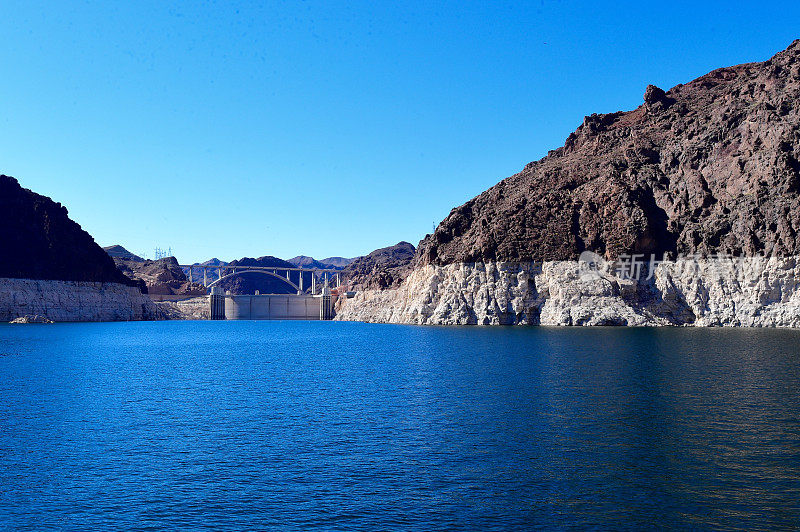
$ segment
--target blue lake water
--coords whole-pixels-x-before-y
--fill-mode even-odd
[[[327,322],[247,322],[241,321],[75,324],[0,326],[0,529],[120,529],[443,530],[520,530],[534,528],[650,529],[655,528],[793,529],[800,526],[800,331],[711,329],[594,329],[421,327]]]

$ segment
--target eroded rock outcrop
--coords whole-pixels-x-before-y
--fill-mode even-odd
[[[151,295],[204,295],[208,292],[202,284],[195,282],[190,282],[175,257],[168,257],[156,260],[135,259],[115,257],[114,260],[120,271],[133,280],[143,284],[147,293]]]
[[[211,318],[210,305],[208,296],[199,296],[190,298],[173,301],[160,301],[156,303],[166,319],[175,320],[203,320]]]
[[[347,320],[424,324],[479,325],[659,325],[800,327],[800,261],[794,258],[763,258],[755,257],[738,260],[684,259],[659,264],[649,279],[625,279],[610,273],[587,274],[577,261],[551,261],[539,263],[461,263],[442,266],[430,265],[415,269],[399,289],[360,291],[353,298],[340,300],[336,319]]]

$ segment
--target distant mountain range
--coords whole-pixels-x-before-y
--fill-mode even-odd
[[[318,260],[314,259],[313,257],[300,255],[286,261],[298,267],[309,268],[318,268],[323,269],[330,268],[341,269],[343,268],[355,260],[351,258],[337,257],[330,257]]]
[[[194,263],[191,274],[193,285],[189,283],[189,267],[178,268],[176,259],[171,257],[157,261],[146,260],[132,253],[119,244],[103,248],[114,260],[122,272],[132,279],[140,279],[146,284],[151,293],[180,293],[187,290],[193,293],[197,284],[203,283],[203,272],[200,266],[206,266],[206,280],[210,284],[219,278],[216,268],[220,266],[247,266],[268,267],[272,266],[288,268],[300,267],[305,268],[334,269],[340,270],[356,260],[342,257],[333,257],[317,260],[309,256],[297,256],[287,261],[273,256],[264,256],[257,258],[246,257],[229,262],[215,258],[199,263]],[[294,293],[292,286],[273,276],[257,273],[247,273],[223,280],[219,287],[234,294],[273,293]],[[303,290],[308,289],[312,283],[312,273],[303,272]],[[291,272],[289,276],[292,283],[299,285],[300,277],[298,272]]]

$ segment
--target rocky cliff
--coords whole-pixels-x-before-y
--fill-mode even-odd
[[[649,85],[642,105],[632,111],[587,116],[561,147],[456,209],[419,245],[411,271],[398,290],[369,290],[341,303],[338,318],[418,323],[441,323],[590,325],[594,324],[798,326],[797,258],[800,250],[800,40],[767,61],[718,69],[691,82],[665,91]],[[671,259],[645,266],[631,278],[619,266],[635,254]],[[605,271],[587,271],[579,256],[596,251],[598,260],[617,260]],[[378,271],[361,285],[380,287]]]
[[[683,259],[659,263],[650,277],[637,280],[620,277],[611,272],[588,272],[576,261],[457,263],[443,266],[429,265],[414,270],[398,289],[360,291],[353,299],[340,299],[336,319],[345,320],[421,324],[478,325],[620,325],[643,326],[681,325],[690,326],[743,326],[800,327],[800,261],[796,258],[778,258],[749,257],[742,259]]]
[[[420,244],[419,257],[422,264],[448,264],[460,262],[554,260],[574,259],[585,249],[613,258],[623,253],[711,253],[793,255],[800,253],[800,107],[800,41],[795,41],[789,48],[765,62],[718,69],[687,84],[664,91],[651,85],[646,90],[643,104],[633,111],[588,116],[563,146],[456,209]]]
[[[21,187],[14,177],[0,175],[0,278],[20,278],[50,280],[98,282],[112,282],[130,286],[136,285],[118,270],[113,261],[78,224],[70,219],[66,208],[48,198]]]
[[[79,225],[68,217],[67,209],[50,199],[22,188],[14,178],[0,174],[0,321],[6,321],[29,314],[42,316],[54,321],[82,321],[156,319],[162,315],[152,301],[141,293],[136,283],[120,272],[112,260]]]
[[[0,322],[10,321],[18,317],[38,315],[57,322],[92,321],[122,321],[162,319],[166,317],[163,311],[146,295],[141,293],[138,288],[112,282],[102,282],[70,281],[0,278]]]

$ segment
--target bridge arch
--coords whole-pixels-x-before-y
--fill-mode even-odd
[[[234,273],[229,273],[217,279],[208,285],[207,288],[209,289],[216,285],[223,280],[246,273],[258,273],[274,277],[289,285],[297,292],[303,292],[298,285],[292,282],[287,278],[270,271],[260,270],[244,270],[232,272]]]

